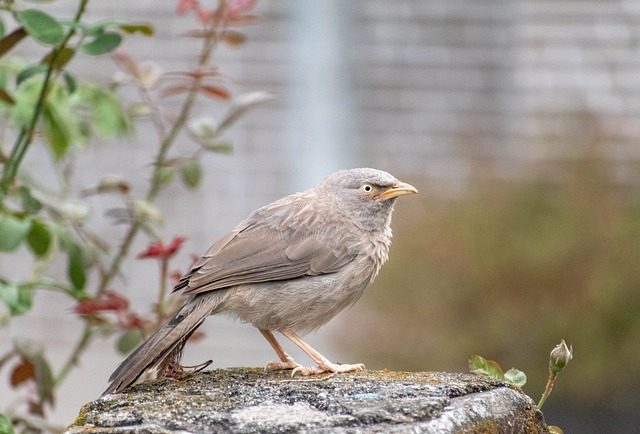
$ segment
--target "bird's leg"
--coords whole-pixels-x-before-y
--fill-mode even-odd
[[[271,362],[266,365],[265,370],[282,370],[295,369],[301,366],[287,353],[286,353],[275,337],[271,331],[263,329],[259,329],[262,334],[265,338],[270,344],[278,356],[281,362]]]
[[[365,365],[361,363],[353,364],[337,364],[333,363],[305,342],[295,333],[291,331],[280,331],[284,336],[290,340],[306,353],[317,365],[316,367],[307,367],[299,366],[293,369],[292,375],[298,374],[298,373],[304,376],[328,373],[340,373],[357,371],[361,371],[365,369]]]

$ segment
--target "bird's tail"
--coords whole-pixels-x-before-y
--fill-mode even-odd
[[[204,321],[214,310],[218,303],[212,303],[212,297],[196,296],[190,301],[158,330],[146,340],[118,366],[109,379],[109,385],[103,394],[114,393],[119,393],[134,382],[147,370],[159,364],[183,345],[185,341]]]

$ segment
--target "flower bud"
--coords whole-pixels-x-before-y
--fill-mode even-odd
[[[561,372],[573,357],[573,351],[572,347],[568,347],[564,340],[562,340],[561,343],[554,347],[550,354],[550,359],[549,363],[551,371],[555,373]]]

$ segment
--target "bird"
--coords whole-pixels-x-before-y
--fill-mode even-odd
[[[103,394],[120,393],[147,371],[178,366],[186,341],[209,316],[224,312],[256,327],[272,347],[279,359],[266,365],[267,370],[291,370],[293,375],[333,374],[365,370],[364,363],[344,364],[333,363],[303,340],[300,336],[317,329],[360,298],[365,288],[373,282],[388,257],[392,234],[390,223],[396,198],[419,192],[416,188],[384,171],[370,168],[343,169],[329,175],[318,185],[305,191],[292,194],[256,210],[210,248],[177,283],[173,291],[185,297],[185,304],[152,335],[143,342],[115,369]],[[316,365],[308,367],[298,363],[280,346],[275,333],[282,335],[302,350]]]

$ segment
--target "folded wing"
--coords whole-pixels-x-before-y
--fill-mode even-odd
[[[193,267],[190,273],[184,276],[174,290],[181,290],[185,293],[194,294],[244,284],[293,279],[305,276],[332,273],[337,272],[357,256],[346,247],[347,243],[342,242],[338,233],[335,237],[319,237],[310,227],[300,226],[294,231],[284,229],[262,221],[258,218],[254,218],[216,243]]]

